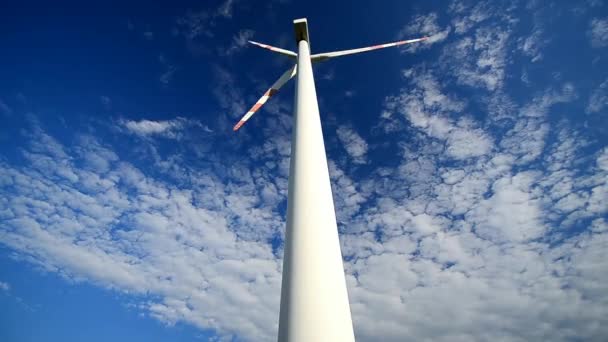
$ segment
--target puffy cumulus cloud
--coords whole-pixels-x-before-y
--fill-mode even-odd
[[[591,20],[587,34],[590,40],[591,44],[594,48],[600,48],[608,46],[608,18],[595,18]]]
[[[336,131],[338,138],[343,145],[346,151],[351,158],[352,161],[357,164],[361,164],[366,163],[366,157],[368,149],[368,145],[364,139],[355,131],[351,128],[347,126],[341,125]]]
[[[467,213],[467,221],[472,222],[474,231],[481,237],[491,241],[502,242],[520,242],[539,238],[546,231],[541,219],[540,200],[533,198],[530,187],[533,182],[534,175],[521,173],[511,177],[504,177],[494,182],[491,188],[492,196],[479,202],[477,206]]]
[[[448,146],[446,150],[447,154],[456,159],[464,159],[478,156],[482,156],[488,153],[492,148],[492,140],[482,131],[478,129],[457,128],[452,130],[449,135],[447,142]]]

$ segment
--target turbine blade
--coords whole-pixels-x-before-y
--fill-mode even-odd
[[[384,48],[402,45],[426,40],[429,37],[424,37],[422,38],[414,39],[395,42],[383,44],[360,48],[347,50],[316,54],[312,55],[311,58],[312,62],[318,62],[326,60],[332,58],[347,55],[370,51]]]
[[[295,76],[297,69],[297,65],[294,65],[281,76],[264,94],[240,120],[233,128],[233,131],[237,131],[243,124],[265,104],[269,98],[273,96],[285,83]]]
[[[259,43],[254,41],[250,41],[248,42],[259,47],[267,49],[287,56],[290,58],[295,59],[297,58],[297,54],[295,52],[288,50],[280,48],[265,44]]]

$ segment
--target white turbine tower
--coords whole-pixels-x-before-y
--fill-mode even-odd
[[[427,37],[362,48],[311,55],[307,19],[296,19],[294,23],[298,53],[250,41],[253,44],[287,56],[296,60],[296,64],[283,74],[234,127],[235,132],[273,95],[288,81],[297,74],[297,80],[294,113],[288,195],[287,224],[284,254],[278,341],[301,342],[323,342],[354,341],[354,336],[334,208],[312,67],[312,63],[319,62],[335,57],[422,41]]]

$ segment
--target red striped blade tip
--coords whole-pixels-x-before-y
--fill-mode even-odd
[[[233,131],[235,131],[235,132],[246,122],[244,121],[240,121],[233,127]]]

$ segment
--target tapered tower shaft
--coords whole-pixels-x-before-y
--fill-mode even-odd
[[[354,341],[353,329],[341,253],[327,162],[310,55],[308,32],[298,34],[297,25],[306,21],[296,21],[296,37],[298,41],[297,74],[289,182],[286,238],[284,255],[278,342],[324,342]]]

